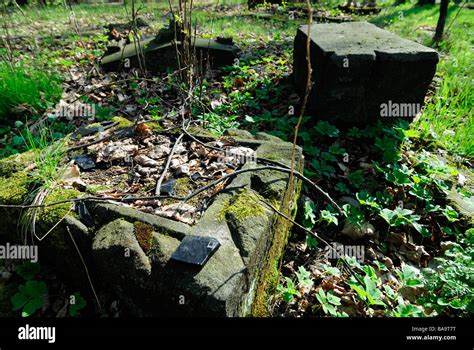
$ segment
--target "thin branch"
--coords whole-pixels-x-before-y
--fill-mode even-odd
[[[71,240],[80,258],[85,270],[86,274],[88,280],[95,298],[98,306],[99,312],[101,311],[101,307],[99,299],[91,279],[87,266],[79,249],[68,226],[66,224],[66,229],[69,234]]]
[[[174,154],[184,135],[183,132],[178,138],[175,143],[168,157],[166,164],[162,173],[160,177],[157,182],[155,190],[155,195],[160,195],[161,187],[162,182],[164,178],[165,177],[171,162],[172,158]]]
[[[294,134],[292,150],[291,159],[289,183],[290,194],[293,192],[293,177],[295,166],[295,159],[297,143],[298,136],[304,115],[307,103],[311,89],[311,78],[312,73],[311,66],[311,58],[310,54],[311,38],[312,12],[313,13],[311,4],[310,0],[306,0],[307,9],[308,17],[307,27],[306,49],[307,71],[307,78],[304,97],[299,116],[298,121],[295,127]]]

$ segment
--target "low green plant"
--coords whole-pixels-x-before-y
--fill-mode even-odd
[[[77,292],[72,295],[70,299],[69,314],[72,318],[73,317],[77,316],[78,312],[86,307],[87,303],[85,299],[80,295],[80,292]]]
[[[317,122],[317,123],[313,128],[316,134],[320,136],[321,137],[331,137],[331,138],[339,136],[340,133],[338,129],[333,125],[326,121],[321,121],[321,120]]]
[[[357,228],[361,228],[362,226],[365,222],[365,216],[361,209],[355,206],[353,206],[349,204],[344,204],[342,207],[345,216],[351,225]]]
[[[424,307],[435,311],[440,315],[462,315],[466,316],[474,313],[474,264],[473,260],[474,252],[473,242],[474,236],[474,229],[471,232],[467,231],[461,242],[469,244],[464,248],[459,244],[454,243],[452,248],[445,252],[444,256],[435,258],[437,263],[435,268],[427,268],[422,271],[423,275],[426,280],[425,287],[425,292],[419,300]]]
[[[289,277],[284,277],[285,281],[285,285],[279,284],[276,291],[280,293],[282,298],[286,303],[290,303],[294,300],[295,296],[300,297],[301,297],[301,293],[296,289],[296,287],[293,282]]]
[[[326,292],[320,287],[316,294],[316,298],[320,304],[324,313],[331,316],[340,317],[345,317],[349,316],[344,312],[337,311],[337,307],[341,305],[341,299],[335,295],[330,291]]]
[[[29,261],[28,261],[16,266],[15,267],[15,272],[21,277],[26,280],[30,280],[32,279],[39,273],[40,269],[40,264],[38,263],[33,263]]]
[[[305,269],[304,266],[299,266],[298,271],[297,269],[296,274],[298,282],[298,286],[300,286],[304,288],[310,290],[314,283],[311,277],[311,276],[310,272]]]
[[[397,207],[393,210],[386,208],[382,209],[379,213],[379,216],[383,218],[389,225],[391,227],[397,227],[406,225],[410,225],[419,233],[424,237],[428,237],[432,235],[431,234],[426,227],[418,222],[422,218],[411,210]]]
[[[4,61],[0,61],[0,123],[10,123],[17,119],[11,120],[10,118],[20,115],[14,110],[22,109],[21,116],[29,118],[40,116],[48,107],[53,105],[59,101],[62,91],[60,79],[57,75],[49,74],[43,70],[39,69],[27,69],[24,65],[11,66]]]
[[[348,180],[351,185],[355,188],[359,189],[363,185],[365,181],[364,177],[364,173],[363,170],[359,169],[352,172],[348,175]]]
[[[328,224],[333,224],[337,226],[339,223],[337,215],[334,211],[335,210],[321,210],[320,213],[320,217],[318,220],[318,222],[324,222]]]
[[[21,313],[22,317],[27,317],[31,315],[44,306],[46,302],[48,291],[46,284],[42,281],[30,280],[25,283],[24,285],[20,285],[18,291],[11,299],[13,306],[13,311],[16,311],[22,309]]]
[[[303,226],[311,231],[312,229],[316,223],[316,216],[314,212],[316,209],[315,203],[309,200],[304,202],[304,211]]]
[[[31,174],[32,180],[47,188],[51,186],[59,177],[60,163],[66,153],[67,138],[63,138],[55,141],[50,129],[46,127],[40,131],[39,135],[34,135],[28,128],[21,134],[27,149],[32,151],[34,155],[36,169]]]
[[[350,287],[355,291],[361,300],[365,302],[368,310],[373,306],[381,306],[383,307],[387,305],[382,301],[383,297],[383,294],[378,287],[378,284],[382,284],[379,278],[376,279],[376,283],[370,276],[366,274],[363,279],[363,284],[356,280],[352,277],[350,281],[347,282]]]
[[[422,276],[420,271],[414,267],[407,264],[403,263],[401,267],[401,269],[397,269],[396,272],[403,286],[412,287],[421,287],[424,285],[424,281],[423,276]]]
[[[212,133],[216,135],[222,135],[225,131],[229,129],[236,128],[241,124],[235,120],[239,117],[236,115],[227,117],[218,115],[218,114],[212,112],[210,113],[205,113],[198,116],[198,119],[201,120],[203,127],[208,130]]]

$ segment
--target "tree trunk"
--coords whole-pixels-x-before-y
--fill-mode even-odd
[[[447,15],[448,9],[449,0],[441,0],[440,11],[440,13],[437,24],[436,29],[435,36],[434,34],[433,40],[434,42],[438,42],[442,40],[443,36],[446,19]]]

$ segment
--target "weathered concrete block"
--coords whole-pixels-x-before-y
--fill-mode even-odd
[[[267,291],[278,283],[278,264],[288,237],[289,227],[288,222],[264,205],[259,199],[263,199],[278,207],[285,215],[290,215],[289,201],[295,201],[300,189],[300,181],[296,182],[293,193],[288,191],[289,174],[268,170],[243,173],[234,177],[224,190],[218,193],[196,224],[192,226],[119,204],[99,201],[84,201],[96,225],[88,228],[76,218],[68,216],[39,244],[40,260],[47,259],[58,265],[58,273],[82,282],[79,290],[88,295],[89,287],[82,263],[70,239],[69,231],[79,246],[96,288],[114,292],[134,315],[241,316],[252,314],[261,315],[266,306]],[[5,185],[0,192],[0,203],[21,203],[28,192],[25,169],[31,160],[25,160],[23,166],[16,167],[19,157],[0,161],[0,183]],[[230,133],[240,144],[255,149],[258,157],[289,164],[293,145],[260,133],[257,138],[247,133],[234,130]],[[211,237],[219,241],[220,246],[203,266],[196,266],[173,260],[171,256],[184,238],[191,235]],[[0,222],[7,222],[0,229],[0,242],[19,240],[16,229],[19,216],[17,210],[1,209]],[[41,236],[69,211],[69,204],[50,208],[48,216],[38,215],[37,233]],[[296,169],[302,171],[303,164],[302,151],[299,147],[296,154]],[[256,162],[247,162],[242,168],[261,167]],[[214,139],[204,134],[199,135],[203,140]]]
[[[429,85],[435,73],[438,56],[436,51],[414,42],[399,37],[366,22],[316,24],[311,27],[311,48],[310,46],[313,85],[307,107],[307,112],[318,118],[349,125],[360,124],[386,117],[414,117],[422,106]],[[299,92],[304,93],[307,74],[306,49],[307,26],[301,26],[298,30],[294,44],[294,80]]]

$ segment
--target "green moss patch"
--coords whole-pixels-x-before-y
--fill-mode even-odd
[[[192,181],[187,177],[177,178],[175,188],[176,196],[183,197],[187,196],[190,193],[194,190]],[[187,203],[194,206],[198,204],[200,200],[201,196],[197,195],[190,199]],[[166,205],[171,204],[176,202],[176,200],[172,199],[163,199],[161,204]]]
[[[53,226],[67,214],[70,212],[72,205],[70,202],[66,203],[44,208],[40,210],[38,217],[41,222],[48,226]],[[71,189],[55,189],[49,193],[43,203],[43,204],[47,204],[64,200],[72,199],[80,197],[82,195],[79,191]]]
[[[115,117],[113,117],[112,120],[113,122],[118,123],[117,128],[121,128],[130,127],[134,125],[135,124],[131,121],[123,117],[117,116]]]
[[[34,163],[34,156],[32,152],[26,152],[24,153],[12,155],[7,158],[0,160],[0,177],[7,177],[11,176],[16,173],[22,171],[30,164]]]
[[[0,177],[0,204],[22,204],[28,193],[29,180],[26,172],[19,172],[8,178]]]
[[[148,122],[147,125],[150,129],[151,130],[156,133],[159,133],[163,131],[163,127],[157,123],[155,122]]]
[[[261,216],[265,214],[265,209],[259,200],[258,195],[248,190],[243,190],[228,202],[224,206],[218,215],[218,220],[223,221],[227,215],[232,215],[236,220],[241,221],[247,218],[252,217]]]

